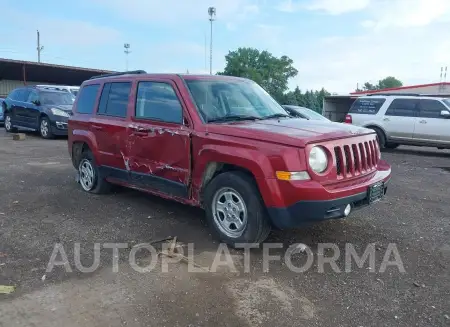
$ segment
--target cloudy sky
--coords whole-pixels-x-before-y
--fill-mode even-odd
[[[388,75],[393,75],[408,84],[439,82],[440,66],[450,65],[450,0],[98,0],[56,1],[52,0],[26,1],[0,0],[1,15],[0,32],[0,57],[24,60],[37,60],[36,47],[36,29],[40,29],[43,46],[42,61],[51,63],[117,70],[125,70],[124,42],[130,43],[129,69],[146,69],[150,72],[177,72],[204,73],[208,71],[205,55],[205,39],[208,39],[208,56],[209,52],[209,25],[207,8],[214,5],[217,9],[217,19],[214,24],[213,70],[223,70],[225,54],[241,46],[248,46],[269,51],[278,56],[286,55],[292,58],[299,73],[291,82],[291,87],[299,86],[303,90],[325,87],[328,91],[341,93],[353,91],[358,83],[373,82]]]

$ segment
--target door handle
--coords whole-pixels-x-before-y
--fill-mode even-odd
[[[149,129],[142,127],[138,126],[134,126],[130,129],[132,129],[132,134],[138,136],[148,136],[149,130]]]
[[[425,120],[420,120],[419,122],[422,124],[426,124],[428,122]]]
[[[96,130],[103,130],[103,127],[99,125],[92,125],[92,128]]]

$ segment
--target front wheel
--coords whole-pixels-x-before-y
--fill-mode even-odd
[[[12,118],[10,113],[5,113],[4,127],[6,131],[6,132],[11,133],[15,133],[17,132],[17,128],[13,127],[12,122]]]
[[[49,119],[46,117],[42,117],[40,123],[39,131],[42,138],[47,139],[52,139],[54,136],[51,130],[51,127]]]
[[[207,220],[215,235],[222,241],[232,246],[236,246],[236,243],[260,243],[264,241],[270,233],[271,227],[264,204],[254,180],[246,174],[239,172],[227,172],[219,175],[210,182],[206,188],[204,195],[205,208]]]
[[[371,128],[376,132],[379,145],[380,150],[381,149],[384,149],[386,146],[386,138],[384,133],[381,129],[374,127],[375,128]]]
[[[400,144],[395,143],[387,143],[385,146],[386,148],[391,149],[395,149],[400,146],[398,145]]]

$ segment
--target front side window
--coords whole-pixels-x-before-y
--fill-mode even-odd
[[[447,110],[450,110],[450,99],[444,99],[443,101],[447,107]]]
[[[209,79],[205,80],[186,79],[186,83],[201,116],[205,122],[210,122],[236,118],[266,119],[272,116],[278,116],[283,117],[288,115],[286,111],[261,87],[257,83],[246,80],[241,81],[237,80],[230,81]]]
[[[170,123],[182,124],[183,110],[179,100],[173,88],[170,84],[161,82],[139,82],[138,87],[135,112],[135,117],[138,118],[148,119]]]
[[[68,93],[64,92],[41,91],[40,94],[39,98],[41,105],[72,105],[74,101],[74,99],[72,95]]]
[[[32,103],[36,103],[34,102],[39,101],[39,97],[38,92],[34,91],[31,91],[28,97],[27,102]]]
[[[419,100],[417,99],[407,99],[397,98],[399,99],[394,99],[387,110],[385,114],[387,116],[393,116],[412,117],[416,117],[417,115],[418,107],[417,109]]]
[[[99,105],[98,114],[112,116],[120,117],[124,118],[127,114],[127,110],[131,88],[131,82],[116,82],[112,83],[105,83],[101,96]]]
[[[420,102],[420,110],[419,115],[420,117],[429,118],[441,118],[441,111],[448,111],[448,110],[440,101],[431,99],[421,99]]]

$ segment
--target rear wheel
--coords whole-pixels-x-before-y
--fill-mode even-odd
[[[78,175],[79,182],[83,190],[90,193],[100,194],[104,193],[108,193],[111,189],[111,184],[109,183],[100,175],[99,170],[91,151],[87,150],[82,153],[81,158],[78,167]]]
[[[11,133],[16,133],[18,129],[12,126],[12,121],[11,114],[9,113],[5,113],[5,116],[4,127],[6,131],[6,132]]]
[[[219,175],[210,182],[206,188],[204,195],[206,215],[209,224],[215,235],[222,241],[232,246],[236,246],[236,243],[260,243],[264,241],[270,233],[271,227],[262,198],[256,185],[252,178],[241,172],[227,172]]]
[[[386,138],[384,132],[380,129],[376,127],[372,127],[374,128],[370,128],[376,132],[379,145],[380,149],[384,149],[386,146]]]

